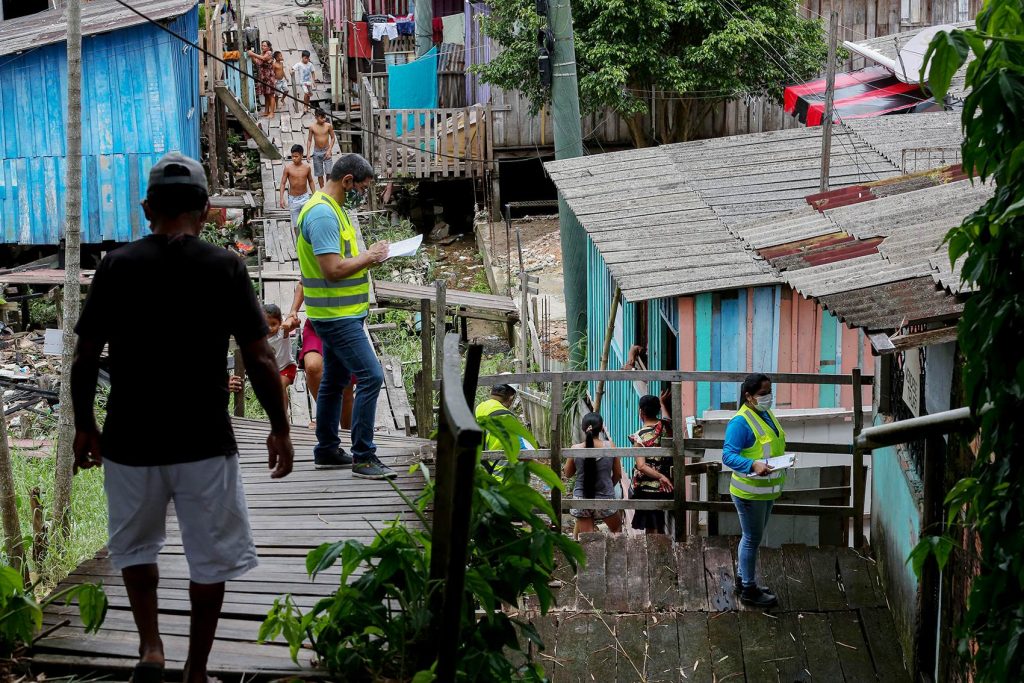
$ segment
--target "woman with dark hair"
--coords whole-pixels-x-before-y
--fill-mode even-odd
[[[673,499],[672,464],[672,457],[649,457],[638,456],[635,461],[630,494],[630,498],[643,499],[668,500]],[[660,446],[662,438],[672,436],[671,423],[659,417],[661,412],[661,402],[657,396],[645,395],[639,400],[639,416],[642,424],[640,429],[629,437],[634,446],[650,448]],[[664,510],[635,510],[631,527],[649,534],[665,534],[665,514]]]
[[[261,43],[261,53],[258,54],[252,50],[248,50],[248,54],[258,66],[256,85],[256,92],[264,96],[265,113],[263,117],[270,118],[274,112],[273,106],[277,93],[276,89],[273,64],[274,60],[271,42],[264,39]]]
[[[770,607],[777,604],[777,597],[766,588],[757,586],[755,579],[757,554],[774,502],[781,494],[785,481],[785,470],[774,471],[767,463],[768,458],[783,455],[785,450],[785,433],[772,411],[773,400],[771,379],[766,374],[757,373],[747,376],[741,387],[739,398],[740,409],[727,426],[723,451],[723,463],[733,470],[730,486],[730,492],[738,514],[742,532],[738,550],[738,570],[735,589],[743,603],[759,607]]]
[[[576,475],[573,497],[579,499],[615,499],[615,487],[622,479],[621,463],[617,457],[586,458],[572,457],[567,460],[563,473],[567,478]],[[613,533],[621,530],[621,518],[619,510],[609,509],[571,509],[570,513],[576,520],[574,534],[577,538],[579,533],[596,531],[596,520],[601,519]],[[582,425],[586,442],[574,445],[572,449],[585,448],[614,448],[614,444],[599,438],[604,426],[602,416],[594,411],[583,416]]]

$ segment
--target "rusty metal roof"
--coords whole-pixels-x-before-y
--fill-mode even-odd
[[[52,9],[18,18],[0,21],[0,55],[12,54],[54,43],[65,42],[67,33],[66,16],[63,9]],[[144,23],[145,19],[113,0],[92,0],[81,4],[81,25],[83,37],[107,32]],[[182,15],[195,6],[198,0],[132,0],[131,5],[152,20],[164,20]]]
[[[871,330],[891,330],[907,323],[956,318],[962,310],[957,269],[950,267],[944,246],[944,235],[991,196],[992,186],[966,181],[960,167],[949,167],[926,174],[915,174],[806,197],[810,207],[798,210],[772,221],[750,222],[735,230],[785,282],[805,296],[814,298],[846,324]]]
[[[627,301],[638,301],[780,282],[777,273],[749,247],[765,246],[759,239],[763,231],[774,231],[781,243],[836,233],[836,224],[808,205],[805,198],[819,186],[821,129],[817,127],[717,138],[545,163],[548,173],[597,248]],[[958,113],[942,113],[856,119],[836,130],[831,150],[830,182],[833,187],[864,186],[902,175],[899,163],[903,149],[921,146],[954,147],[962,140]],[[772,225],[778,219],[788,221],[783,225]],[[752,239],[749,246],[740,237]]]

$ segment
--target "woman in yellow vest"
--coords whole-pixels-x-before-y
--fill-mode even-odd
[[[771,379],[765,374],[756,373],[746,377],[740,391],[738,411],[727,426],[723,451],[723,463],[733,470],[730,486],[730,492],[738,513],[742,534],[738,550],[738,572],[736,578],[736,591],[743,603],[759,607],[770,607],[777,604],[777,597],[766,588],[757,586],[755,578],[757,554],[774,502],[781,494],[785,481],[785,471],[773,471],[766,459],[782,455],[785,450],[785,433],[772,411],[773,400]]]

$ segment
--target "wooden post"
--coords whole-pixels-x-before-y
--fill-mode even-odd
[[[865,476],[863,450],[856,445],[856,441],[863,427],[863,415],[861,369],[855,366],[852,371],[853,411],[853,440],[854,446],[852,460],[853,504],[854,512],[852,520],[854,547],[859,549],[865,545],[864,527],[865,513]]]
[[[551,397],[551,425],[550,462],[552,470],[561,478],[562,474],[562,467],[561,446],[562,442],[561,429],[561,418],[564,386],[561,379],[556,379],[552,382]],[[562,498],[561,491],[553,486],[551,494],[551,501],[555,516],[553,521],[557,532],[562,533],[562,515],[561,506]]]
[[[435,339],[435,355],[436,363],[435,372],[440,378],[444,349],[444,341],[446,329],[446,281],[439,279],[435,281],[435,302],[436,306],[435,311],[434,333]]]
[[[245,393],[244,388],[245,374],[245,370],[243,358],[240,349],[234,350],[234,375],[242,380],[242,390],[234,394],[234,415],[237,417],[244,417],[245,413]]]
[[[822,121],[821,174],[819,188],[819,192],[827,192],[829,188],[830,160],[832,131],[833,105],[836,65],[836,58],[838,38],[838,21],[839,15],[833,5],[830,14],[828,55],[827,60],[825,104],[824,117]]]
[[[24,548],[17,503],[17,498],[8,439],[6,418],[4,414],[5,406],[3,398],[3,389],[0,387],[0,508],[2,508],[2,521],[4,530],[5,550],[8,562],[11,567],[19,571],[23,576],[27,576],[27,568],[25,561]]]
[[[672,413],[671,417],[673,432],[673,490],[675,533],[675,541],[680,542],[685,541],[687,536],[686,513],[685,444],[686,425],[683,415],[683,403],[682,386],[681,382],[674,382],[671,387],[672,395]]]
[[[432,366],[433,358],[431,332],[431,303],[429,299],[421,299],[421,369],[417,386],[419,414],[417,418],[417,430],[420,437],[425,438],[430,435],[433,425],[433,373]]]
[[[713,467],[708,470],[706,477],[709,502],[717,502],[719,499],[718,486],[719,488],[719,477],[720,467]],[[717,536],[719,531],[718,518],[718,512],[714,510],[708,510],[707,536]]]
[[[609,311],[609,315],[604,337],[600,361],[599,370],[603,371],[607,370],[610,350],[614,329],[615,320],[620,302],[621,298],[621,291],[620,286],[616,285]],[[594,405],[594,412],[599,412],[605,390],[605,380],[598,380]]]
[[[305,101],[300,97],[299,99],[298,88],[295,74],[293,70],[290,75],[291,88],[293,100],[293,110],[295,113],[299,113],[303,105],[301,103]]]
[[[931,679],[935,670],[937,655],[935,634],[939,626],[940,598],[940,572],[936,560],[930,556],[923,565],[920,579],[921,611],[916,624],[916,643],[911,670],[923,674],[922,679]],[[925,438],[924,451],[923,496],[920,537],[941,535],[943,528],[943,502],[945,495],[946,444],[942,435],[931,435]]]

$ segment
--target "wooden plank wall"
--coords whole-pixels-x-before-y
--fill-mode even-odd
[[[857,41],[939,23],[948,23],[972,19],[980,9],[982,0],[834,0],[840,15],[841,40]],[[496,149],[552,148],[553,132],[549,109],[534,115],[528,101],[517,91],[505,91],[494,86],[488,87],[471,77],[467,87],[470,104],[488,95],[494,107],[494,144]],[[719,103],[696,128],[694,137],[719,137],[801,127],[800,122],[783,112],[781,105],[769,98],[751,97]],[[581,117],[581,125],[585,144],[591,152],[600,152],[606,147],[632,146],[632,139],[623,118],[607,110]],[[666,139],[679,100],[658,95],[654,100],[653,113],[644,117],[644,126],[659,140]],[[800,11],[803,17],[819,18],[828,16],[831,0],[802,0]],[[864,60],[851,58],[843,67],[849,69],[864,67]],[[901,19],[903,2],[908,2],[908,19]],[[489,54],[496,55],[501,49],[491,44]],[[967,10],[961,11],[961,1]]]

